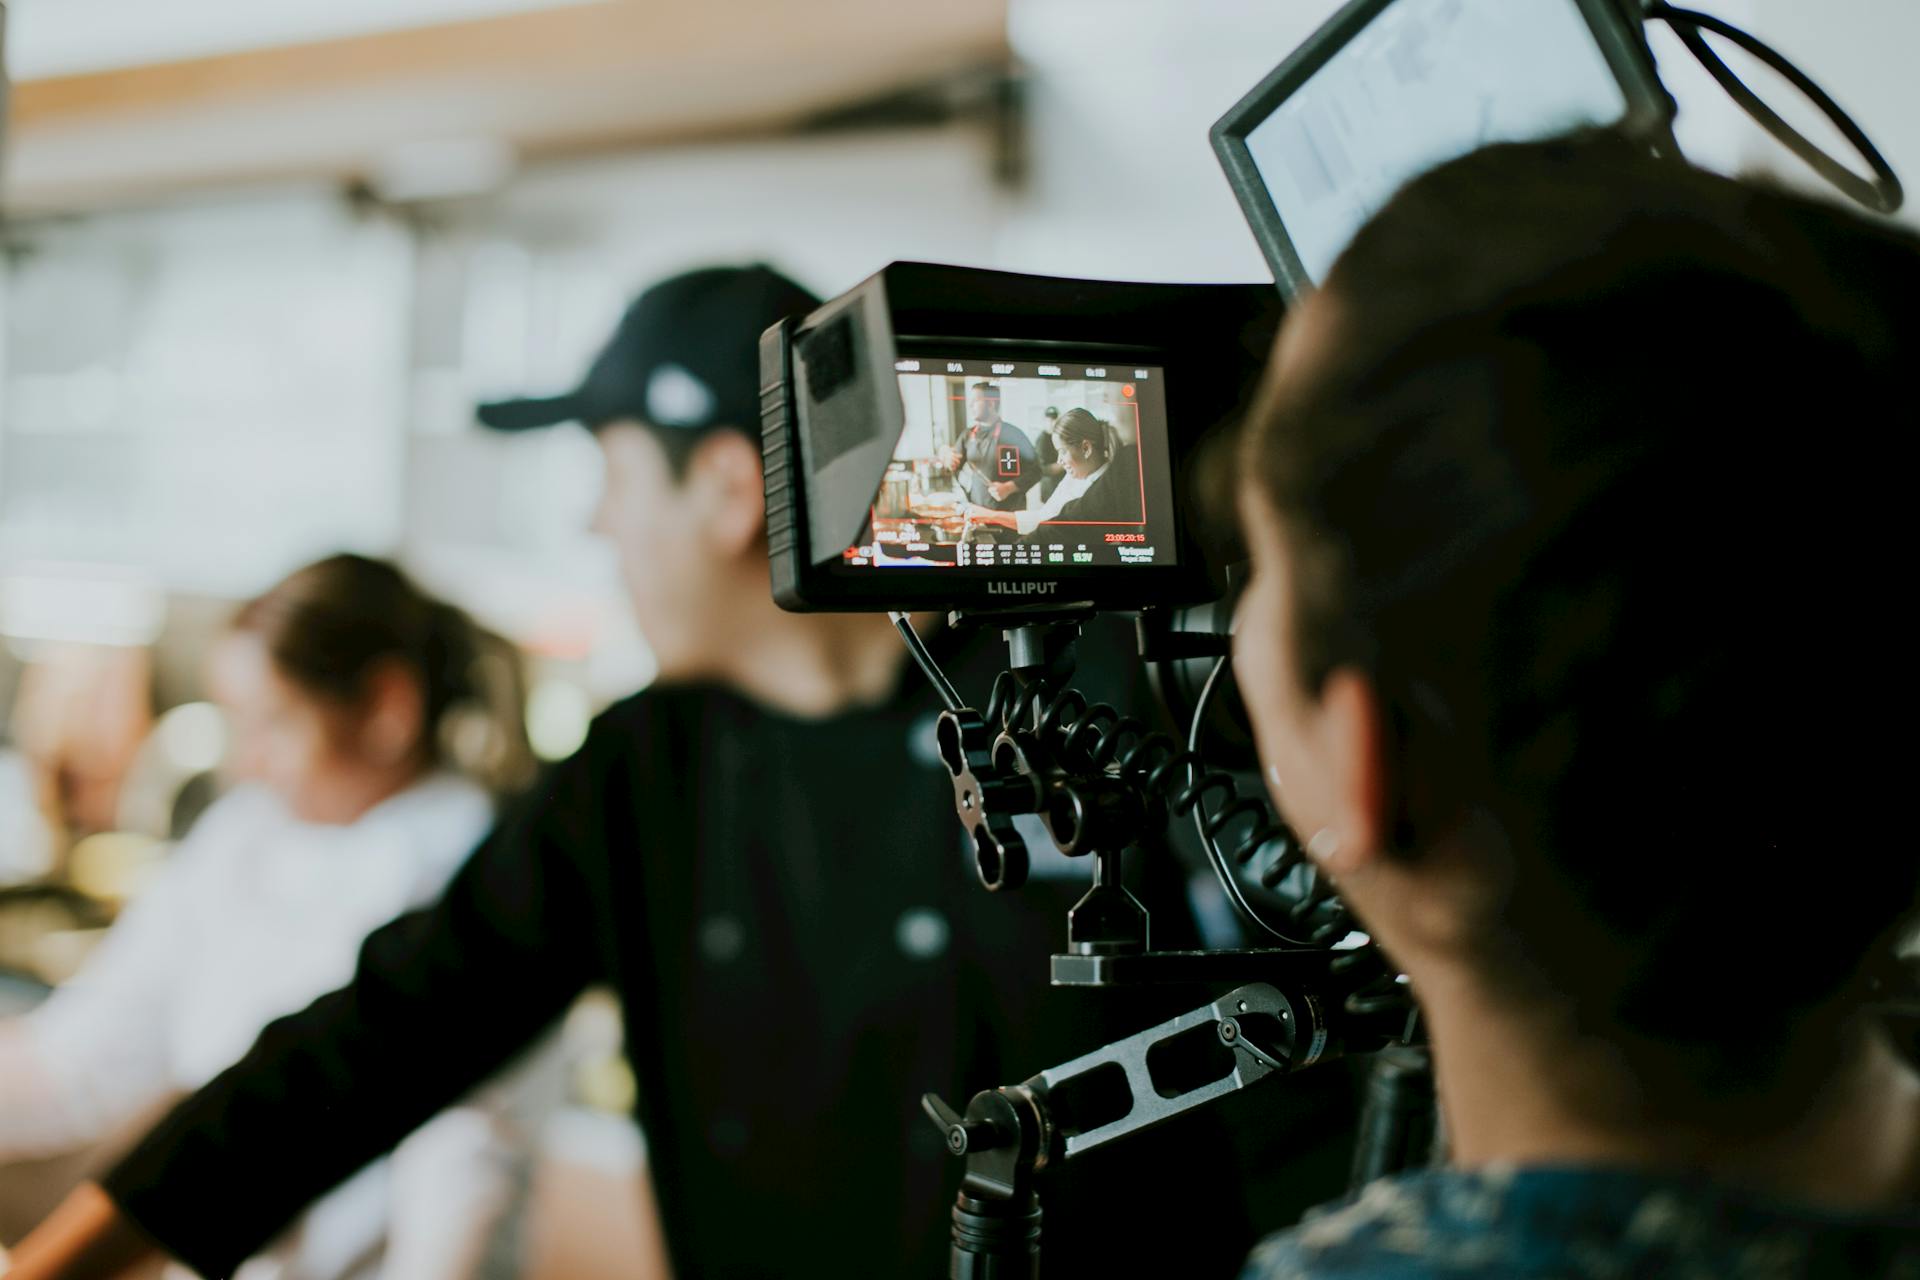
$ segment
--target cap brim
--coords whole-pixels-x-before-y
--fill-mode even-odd
[[[555,397],[511,400],[481,404],[475,410],[478,420],[491,429],[510,432],[544,428],[569,422],[584,421],[586,414],[582,398],[577,392]]]

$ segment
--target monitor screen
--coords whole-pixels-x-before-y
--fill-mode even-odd
[[[1177,558],[1164,367],[1133,362],[1022,356],[983,358],[920,357],[896,361],[905,425],[872,505],[867,542],[844,551],[843,566],[853,570],[992,570],[1010,577],[1071,575],[1074,570],[1174,564]]]
[[[1408,179],[1488,143],[1540,138],[1584,126],[1617,124],[1629,115],[1630,96],[1592,24],[1611,25],[1604,12],[1577,0],[1395,0],[1356,6],[1327,26],[1219,126],[1242,144],[1269,204],[1260,209],[1240,192],[1252,220],[1278,219],[1262,238],[1272,259],[1274,230],[1297,261],[1275,264],[1283,287],[1295,288],[1319,282],[1356,232]]]

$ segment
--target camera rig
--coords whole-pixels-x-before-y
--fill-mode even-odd
[[[1411,993],[1280,818],[1201,755],[1204,713],[1226,677],[1226,551],[1192,518],[1206,434],[1241,415],[1287,301],[1308,293],[1368,213],[1415,173],[1489,142],[1543,137],[1576,127],[1614,129],[1655,155],[1677,159],[1675,111],[1643,27],[1661,20],[1741,108],[1838,191],[1875,212],[1894,212],[1905,198],[1898,177],[1839,105],[1776,52],[1721,20],[1657,0],[1545,0],[1517,8],[1448,0],[1351,0],[1213,126],[1212,143],[1278,286],[1129,284],[896,262],[813,313],[770,328],[761,342],[763,443],[774,598],[785,608],[888,612],[944,703],[937,741],[980,880],[990,891],[1018,888],[1029,862],[1014,819],[1037,817],[1060,852],[1092,863],[1092,886],[1069,913],[1067,950],[1050,958],[1054,985],[1204,984],[1226,993],[1174,1019],[956,1106],[929,1094],[922,1105],[966,1170],[953,1215],[953,1278],[1033,1276],[1042,1224],[1035,1173],[1248,1087],[1344,1054],[1373,1059],[1351,1180],[1355,1185],[1422,1160],[1436,1140],[1432,1078]],[[1185,817],[1239,914],[1274,945],[1240,950],[1154,951],[1147,912],[1120,877],[1139,839]],[[1135,614],[1141,659],[1155,668],[1211,663],[1184,742],[1071,688],[1078,627],[1099,611]],[[980,711],[954,689],[912,627],[907,611],[949,611],[953,624],[1002,628],[1011,658]],[[1866,177],[1834,160],[1769,108],[1719,57],[1707,36],[1731,43],[1780,74],[1824,114],[1866,166]],[[1065,421],[1069,404],[1097,422],[1105,443],[1059,440],[1083,451],[1046,489],[1071,497],[1013,510],[1047,459],[1004,410]],[[1886,975],[1876,995],[1918,1057],[1920,1010],[1911,973]],[[1212,629],[1177,630],[1175,608],[1214,603]],[[1411,148],[1395,138],[1394,120],[1420,120]],[[1516,70],[1511,83],[1477,70],[1490,58]]]
[[[1142,658],[1155,663],[1200,659],[1213,662],[1186,745],[1071,688],[1074,642],[1091,606],[1042,607],[953,615],[952,624],[1002,627],[1011,655],[983,713],[964,703],[902,612],[893,621],[946,706],[938,721],[938,745],[981,882],[989,891],[1015,890],[1026,878],[1028,853],[1012,819],[1037,814],[1060,852],[1092,862],[1094,883],[1069,913],[1067,950],[1050,960],[1055,985],[1237,984],[1209,1004],[1014,1084],[978,1092],[962,1110],[929,1093],[921,1105],[967,1168],[953,1214],[952,1277],[1031,1276],[1037,1268],[1042,1216],[1033,1180],[1037,1172],[1262,1082],[1342,1055],[1381,1053],[1366,1107],[1354,1175],[1362,1183],[1421,1159],[1432,1141],[1432,1088],[1412,999],[1379,950],[1354,930],[1330,883],[1310,865],[1298,839],[1261,798],[1243,796],[1232,773],[1208,770],[1197,749],[1199,726],[1225,668],[1227,636],[1174,629],[1160,610],[1139,615]],[[1206,854],[1244,912],[1285,945],[1251,949],[1155,951],[1147,909],[1121,884],[1122,863],[1143,833],[1164,828],[1174,817],[1192,817]],[[1237,878],[1250,873],[1265,888],[1293,887],[1284,920],[1271,923],[1250,903]]]

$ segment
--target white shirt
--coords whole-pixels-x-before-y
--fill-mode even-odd
[[[75,1148],[107,1136],[171,1093],[194,1090],[243,1056],[263,1026],[349,981],[363,937],[393,917],[433,899],[492,823],[492,806],[483,788],[453,774],[434,774],[376,806],[350,825],[301,823],[269,791],[241,786],[212,805],[165,863],[157,880],[127,909],[77,976],[0,1038],[0,1159],[16,1159]],[[299,1267],[285,1274],[320,1275],[328,1268]],[[348,1197],[363,1175],[335,1195]],[[326,1214],[331,1197],[312,1212]]]
[[[1059,482],[1044,502],[1038,502],[1038,485],[1028,490],[1028,508],[1014,512],[1017,530],[1022,536],[1032,534],[1041,522],[1055,519],[1069,503],[1084,495],[1092,485],[1108,468],[1109,463],[1103,463],[1100,468],[1083,477],[1076,476],[1070,470]]]

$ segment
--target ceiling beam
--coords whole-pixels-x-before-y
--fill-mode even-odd
[[[920,5],[894,0],[601,0],[554,9],[135,68],[28,81],[14,88],[9,204],[17,209],[73,206],[216,183],[301,176],[350,179],[367,175],[395,146],[412,141],[483,137],[508,143],[523,155],[781,127],[841,105],[1007,56],[1004,0],[950,0]]]

